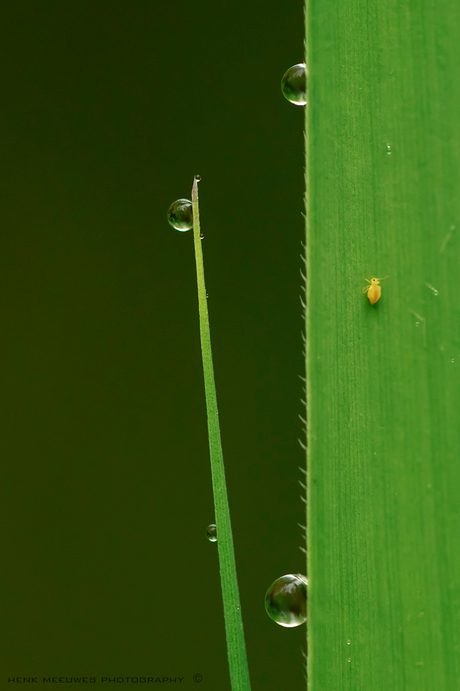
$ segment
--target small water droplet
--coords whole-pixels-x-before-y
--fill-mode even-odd
[[[193,225],[192,202],[186,199],[179,199],[171,204],[167,212],[167,218],[170,225],[177,230],[183,232],[191,229]]]
[[[204,235],[202,234],[200,234],[200,239],[203,240],[204,239]]]
[[[389,144],[387,144],[387,154],[390,155],[391,153],[391,145]]]
[[[437,296],[439,291],[430,284],[426,283],[425,284],[429,289],[433,291],[434,295]]]
[[[347,645],[351,645],[351,641],[349,638],[347,641]]]
[[[216,542],[217,540],[216,525],[214,524],[209,524],[206,530],[206,533],[207,537],[210,542]]]
[[[201,176],[199,175],[195,175],[194,178],[198,183],[201,179]]]
[[[452,363],[454,363],[454,358],[452,358]]]
[[[348,658],[347,662],[348,660],[349,664],[351,662],[351,658]]]
[[[306,621],[306,604],[308,579],[301,574],[286,574],[273,582],[266,592],[265,599],[265,608],[267,613],[275,622],[281,626],[290,628],[299,626]]]
[[[287,100],[295,105],[303,106],[307,103],[306,94],[307,85],[306,82],[306,67],[305,63],[298,63],[287,70],[284,74],[281,81],[281,89],[283,94]]]
[[[208,293],[206,293],[206,297],[208,300]]]
[[[419,326],[419,322],[416,321],[415,324],[416,328],[417,327]]]

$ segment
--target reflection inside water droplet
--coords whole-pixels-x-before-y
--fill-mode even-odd
[[[191,229],[193,226],[192,202],[186,199],[179,199],[171,204],[167,212],[167,217],[168,221],[172,227],[179,231],[184,232]]]
[[[216,542],[217,540],[216,524],[211,524],[206,528],[206,533],[207,537],[210,542]]]
[[[306,67],[305,63],[298,63],[287,70],[284,74],[281,81],[281,89],[283,94],[287,100],[295,105],[303,106],[307,103],[306,94],[307,85],[306,82]]]
[[[290,628],[299,626],[306,621],[306,610],[307,588],[308,581],[306,577],[301,574],[287,574],[274,581],[268,589],[265,596],[265,608],[269,616],[277,623],[281,626]]]

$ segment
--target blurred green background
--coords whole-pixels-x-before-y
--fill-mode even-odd
[[[2,383],[1,415],[3,543],[1,688],[14,676],[127,676],[184,677],[181,687],[230,690],[216,545],[206,541],[206,526],[214,520],[198,321],[197,295],[192,233],[178,233],[167,224],[166,211],[173,200],[190,195],[194,174],[200,174],[200,212],[218,402],[252,690],[304,689],[303,658],[305,627],[287,631],[271,621],[264,611],[264,591],[279,575],[306,571],[299,523],[305,523],[298,466],[306,463],[297,439],[301,434],[302,359],[299,257],[303,236],[303,109],[289,104],[280,93],[280,79],[287,68],[303,59],[303,5],[299,2],[174,2],[100,0],[1,3],[0,81],[2,262],[0,275]]]

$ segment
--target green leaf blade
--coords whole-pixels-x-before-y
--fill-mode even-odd
[[[309,611],[310,689],[346,690],[447,691],[456,687],[460,678],[460,461],[460,286],[458,229],[460,222],[460,67],[457,33],[460,25],[460,6],[449,0],[441,6],[428,3],[333,2],[310,2],[307,20],[309,87],[307,113],[307,334],[309,485]],[[362,292],[367,277],[387,275],[380,300],[372,307]]]
[[[198,180],[195,176],[192,192],[193,220],[193,229],[197,277],[201,344],[207,413],[210,455],[218,550],[228,656],[232,691],[250,691],[250,682],[237,578],[233,539],[225,476],[212,357],[209,320],[204,273],[203,255],[200,236]]]

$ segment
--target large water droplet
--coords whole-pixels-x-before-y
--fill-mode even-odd
[[[217,540],[216,524],[211,524],[207,527],[206,531],[207,537],[210,542],[216,542]]]
[[[283,94],[287,100],[296,105],[303,106],[307,103],[306,94],[307,85],[306,82],[306,67],[305,63],[298,63],[287,70],[283,76],[281,82],[281,89]]]
[[[306,577],[301,574],[287,574],[274,581],[267,591],[265,597],[265,608],[268,614],[275,622],[284,627],[296,627],[302,624],[306,621],[306,610],[307,588],[308,581]]]
[[[179,231],[183,232],[189,230],[193,227],[193,223],[192,202],[186,199],[179,199],[172,203],[168,209],[167,216],[168,221],[172,227]]]

